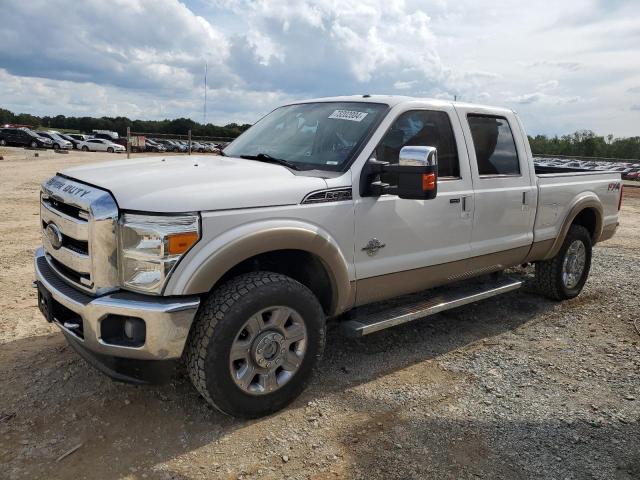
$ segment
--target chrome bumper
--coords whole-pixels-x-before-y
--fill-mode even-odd
[[[77,341],[79,345],[94,353],[116,357],[144,360],[167,360],[179,358],[182,354],[190,328],[200,303],[198,296],[174,298],[156,297],[126,292],[119,292],[99,297],[89,296],[69,285],[57,276],[46,260],[44,249],[40,248],[36,251],[34,260],[36,279],[51,295],[54,301],[76,314],[82,319],[82,335],[72,329],[65,327],[63,319],[53,319],[55,323],[66,333],[68,338]],[[146,323],[146,337],[143,346],[135,347],[109,344],[102,340],[100,330],[101,321],[109,315],[117,315],[140,318]]]

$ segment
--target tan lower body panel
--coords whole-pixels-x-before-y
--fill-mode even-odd
[[[553,247],[555,243],[556,239],[552,238],[544,241],[534,242],[528,255],[523,263],[532,262],[544,259]]]
[[[523,263],[527,257],[532,247],[526,246],[504,251],[447,263],[362,279],[356,282],[356,306],[376,302],[454,282],[498,271]]]
[[[618,225],[618,223],[613,223],[615,224],[606,225],[603,229],[598,241],[599,242],[605,241],[613,237],[617,229]]]

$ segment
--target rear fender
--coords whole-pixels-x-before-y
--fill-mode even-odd
[[[589,192],[575,199],[569,209],[569,212],[564,219],[558,235],[555,239],[551,248],[544,257],[543,260],[553,258],[559,251],[571,226],[578,215],[585,209],[591,209],[595,211],[595,229],[592,238],[594,244],[601,237],[603,226],[603,207],[601,202],[595,193]]]

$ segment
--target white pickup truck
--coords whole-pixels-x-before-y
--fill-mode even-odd
[[[523,280],[499,273],[511,267],[534,263],[540,293],[560,301],[580,294],[589,273],[593,244],[611,237],[617,228],[622,189],[619,173],[537,172],[522,124],[513,110],[434,100],[365,95],[311,100],[283,106],[265,116],[224,150],[223,156],[151,157],[71,168],[44,182],[41,191],[41,222],[43,245],[34,256],[40,309],[48,321],[55,322],[75,349],[92,364],[115,379],[137,382],[161,381],[171,374],[173,364],[182,359],[196,388],[208,402],[227,414],[249,417],[265,415],[284,407],[302,392],[323,352],[327,321],[338,322],[347,334],[360,336],[519,288]]]

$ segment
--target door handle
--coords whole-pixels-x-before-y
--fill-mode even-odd
[[[453,198],[449,200],[450,204],[457,204],[461,202],[461,199],[459,198]]]
[[[462,208],[463,212],[469,212],[470,210],[470,201],[471,197],[469,196],[463,196],[462,199]]]

